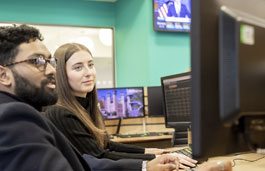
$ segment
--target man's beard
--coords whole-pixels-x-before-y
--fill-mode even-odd
[[[44,106],[52,105],[56,103],[58,98],[57,94],[55,89],[50,89],[46,87],[47,84],[51,82],[51,80],[54,80],[54,76],[47,76],[47,79],[41,81],[41,85],[42,86],[38,87],[25,78],[21,76],[15,71],[13,69],[13,73],[15,81],[15,95],[24,102],[29,104],[38,109]]]

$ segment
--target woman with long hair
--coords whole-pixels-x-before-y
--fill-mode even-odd
[[[113,142],[109,140],[107,133],[105,129],[103,119],[100,111],[98,107],[97,93],[95,85],[96,81],[96,72],[92,55],[90,51],[83,45],[75,43],[69,43],[63,45],[56,50],[54,57],[57,59],[56,76],[58,96],[58,101],[56,105],[47,107],[45,112],[47,117],[55,124],[81,153],[93,155],[98,158],[107,158],[115,160],[128,158],[150,160],[156,158],[155,154],[144,154],[149,153],[148,149],[140,147],[124,144]],[[183,160],[188,163],[191,167],[196,161],[184,157]]]

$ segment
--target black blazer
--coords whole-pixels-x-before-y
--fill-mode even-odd
[[[42,116],[38,111],[28,104],[21,102],[14,96],[0,91],[0,170],[3,171],[55,171],[89,171],[91,170],[88,164],[95,163],[90,167],[94,170],[106,170],[110,171],[115,170],[124,170],[124,164],[133,170],[141,170],[142,160],[127,160],[116,163],[110,160],[99,160],[91,156],[86,157],[86,162],[75,148],[49,120]]]
[[[97,158],[106,158],[114,160],[125,159],[134,159],[151,160],[155,158],[155,154],[144,154],[144,148],[136,146],[119,143],[114,142],[110,141],[107,145],[106,149],[102,148],[94,138],[93,136],[81,121],[71,112],[63,107],[59,106],[50,106],[45,109],[45,114],[54,124],[70,141],[82,154],[89,154]]]

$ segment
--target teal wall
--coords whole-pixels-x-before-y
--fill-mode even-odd
[[[147,26],[146,19],[146,10],[145,8],[146,0],[121,0],[117,2],[116,11],[116,46],[117,82],[117,86],[123,87],[126,86],[145,86],[149,84],[149,65],[150,57],[148,51],[148,31],[150,31]]]
[[[0,0],[0,21],[15,22],[41,23],[50,24],[62,24],[73,25],[96,26],[115,26],[115,3],[90,2],[83,0]]]
[[[188,69],[190,69],[190,43],[189,34],[185,33],[167,32],[158,32],[153,30],[152,0],[119,0],[116,4],[116,42],[117,54],[116,58],[117,68],[117,80],[118,86],[147,86],[160,85],[160,77],[174,74],[184,72]]]
[[[152,0],[119,0],[115,3],[93,2],[89,2],[85,0],[1,0],[0,13],[0,21],[5,22],[22,22],[33,23],[58,24],[92,26],[100,26],[115,27],[116,62],[117,84],[118,87],[131,86],[143,86],[160,85],[160,77],[167,75],[183,72],[190,68],[190,52],[189,35],[186,33],[179,33],[159,32],[153,31],[152,6]]]

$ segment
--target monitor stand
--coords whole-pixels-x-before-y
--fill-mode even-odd
[[[143,118],[143,123],[142,121],[143,125],[143,133],[146,133],[146,125],[145,118]]]
[[[188,137],[187,128],[183,127],[179,127],[177,128],[178,127],[174,128],[175,131],[174,132],[172,142],[172,146],[180,146],[187,145],[188,143]]]
[[[120,129],[121,125],[122,118],[119,118],[118,125],[117,126],[116,133],[113,135],[119,136]],[[145,118],[143,118],[143,133],[146,133],[146,127]]]
[[[121,124],[121,122],[122,118],[119,118],[119,120],[116,131],[116,135],[119,135]]]

